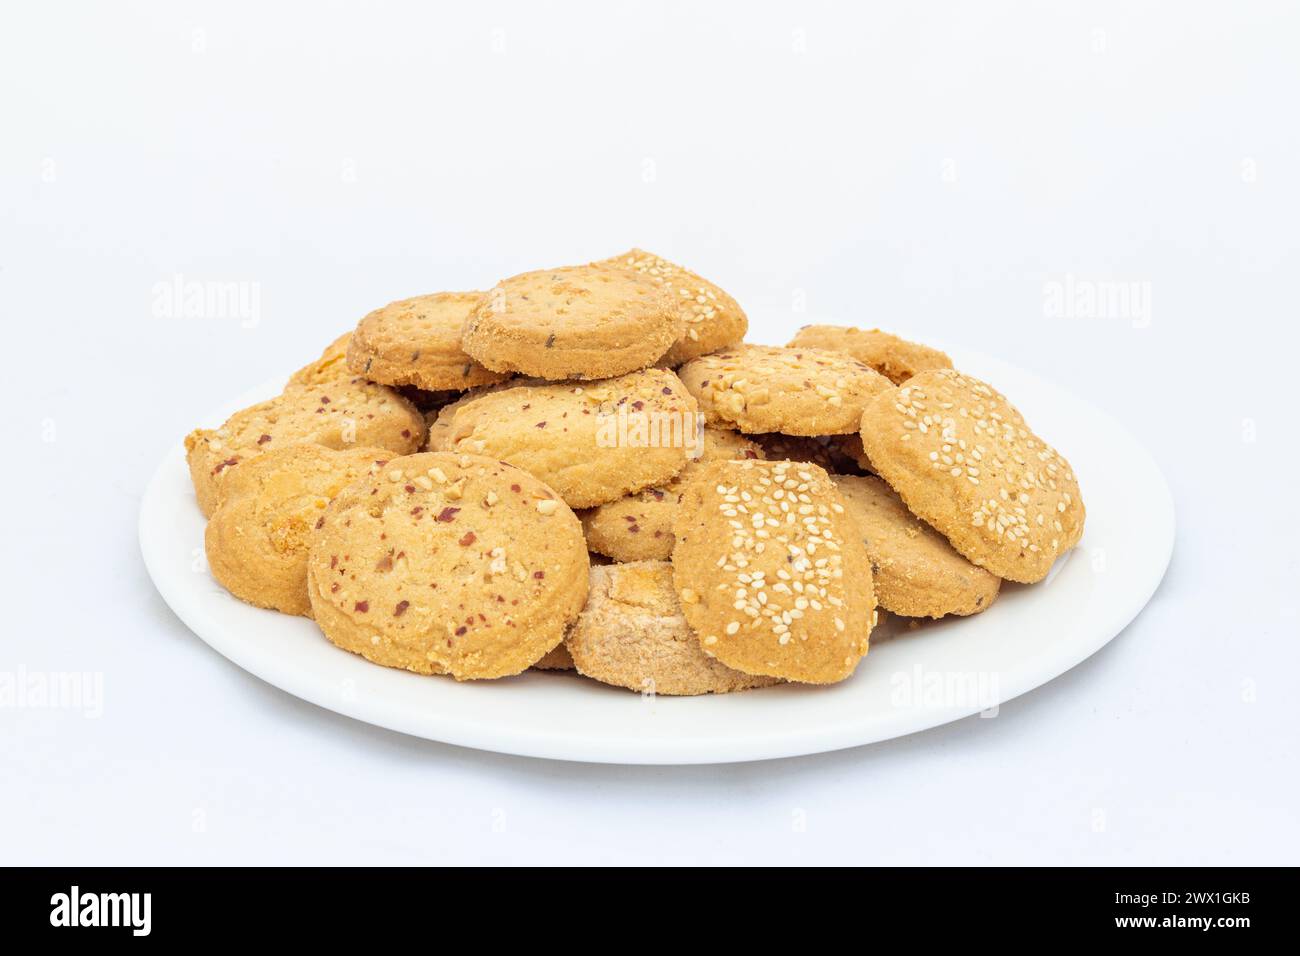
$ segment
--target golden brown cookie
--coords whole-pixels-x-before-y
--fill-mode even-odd
[[[395,301],[366,315],[358,324],[347,351],[347,363],[352,372],[374,381],[393,386],[411,385],[427,391],[452,390],[463,391],[473,387],[498,382],[506,377],[503,373],[490,371],[466,354],[461,347],[462,332],[470,312],[484,297],[482,292],[443,292]]]
[[[311,616],[306,581],[309,536],[329,503],[345,486],[377,471],[394,455],[383,448],[356,447],[336,451],[317,444],[297,444],[268,452],[233,470],[223,489],[225,496],[213,512],[205,533],[205,550],[213,577],[234,596],[251,604],[289,614]]]
[[[690,361],[679,369],[680,378],[697,401],[709,424],[719,424],[749,433],[781,432],[788,435],[809,436],[844,434],[856,431],[868,399],[891,387],[887,379],[843,353],[812,349],[792,349],[744,344]]]
[[[667,560],[671,555],[674,540],[672,529],[684,483],[703,464],[717,460],[762,458],[763,454],[758,445],[736,432],[707,426],[703,429],[703,451],[698,459],[689,460],[680,474],[662,486],[648,488],[579,513],[590,550],[606,555],[620,562]]]
[[[985,382],[946,368],[919,373],[903,385],[871,401],[862,419],[862,441],[875,471],[900,495],[910,511],[942,533],[965,558],[1002,578],[1029,583],[1044,579],[1057,557],[1074,546],[1082,535],[1085,511],[1073,470],[1065,459],[1031,431],[1018,411]]]
[[[339,380],[348,380],[354,377],[347,367],[346,356],[352,333],[346,331],[327,346],[318,359],[296,371],[289,379],[288,386],[297,385],[312,386],[327,382]]]
[[[199,506],[205,516],[210,516],[221,499],[223,483],[239,465],[266,452],[293,444],[314,443],[336,450],[356,446],[377,446],[400,456],[420,448],[425,440],[425,421],[411,404],[391,389],[355,378],[323,381],[315,385],[291,385],[278,397],[236,412],[218,430],[197,429],[185,438],[187,458]]]
[[[680,473],[697,441],[697,405],[671,370],[649,369],[603,381],[511,385],[485,391],[457,404],[451,414],[449,431],[443,432],[439,421],[440,443],[445,450],[487,455],[522,467],[554,488],[572,508],[593,507],[648,486],[660,485]]]
[[[660,365],[675,367],[689,360],[741,342],[748,328],[747,317],[737,302],[719,287],[681,266],[639,249],[632,249],[628,253],[601,261],[598,265],[629,270],[650,277],[668,289],[678,304],[685,324],[682,335],[659,360]]]
[[[826,471],[812,464],[792,462],[716,462],[703,467],[688,483],[674,529],[676,541],[672,558],[675,585],[686,617],[705,651],[730,667],[749,673],[811,683],[831,683],[848,677],[867,650],[875,605],[869,559],[858,529]]]
[[[592,264],[526,273],[502,281],[472,310],[461,340],[464,350],[488,368],[501,372],[518,372],[551,380],[609,378],[652,366],[682,334],[684,324],[679,306],[668,289],[653,278],[631,271]]]
[[[648,693],[668,695],[694,695],[729,692],[779,683],[776,678],[750,675],[731,669],[705,653],[686,620],[675,593],[671,565],[665,561],[648,561],[591,568],[587,604],[564,640],[578,673],[604,683]]]
[[[793,348],[809,347],[843,352],[872,368],[898,385],[921,371],[953,367],[950,358],[939,350],[903,339],[877,329],[866,330],[854,327],[829,325],[809,325],[801,328],[788,345]]]
[[[900,497],[879,477],[837,476],[833,479],[849,513],[857,523],[864,540],[871,563],[876,598],[880,606],[901,616],[938,618],[947,615],[970,615],[987,609],[999,595],[1000,579],[961,557],[944,537],[910,513]]]
[[[859,470],[857,463],[846,451],[840,440],[852,436],[794,436],[777,433],[764,433],[751,436],[762,448],[768,460],[784,460],[810,462],[833,474],[857,474]]]
[[[378,477],[347,487],[326,509],[322,526],[313,532],[308,562],[308,588],[314,616],[329,640],[374,662],[420,673],[450,673],[458,679],[497,678],[521,672],[555,647],[584,604],[587,588],[587,553],[577,519],[547,486],[519,468],[481,456],[424,453],[391,460]]]

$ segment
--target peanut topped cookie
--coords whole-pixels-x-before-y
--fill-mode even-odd
[[[862,442],[874,469],[903,499],[910,511],[942,533],[965,558],[999,577],[1028,584],[1045,578],[1057,557],[1074,546],[1082,534],[1085,512],[1073,470],[1065,459],[1030,430],[1019,412],[999,393],[982,381],[950,369],[921,372],[896,389],[873,400],[862,417]]]
[[[674,580],[685,616],[706,652],[735,670],[810,683],[832,683],[848,677],[867,650],[875,606],[869,560],[858,529],[826,472],[812,463],[744,461],[707,464],[687,485],[674,530],[676,541],[672,557]]]
[[[296,371],[287,382],[288,386],[297,385],[314,386],[325,382],[341,380],[349,380],[356,376],[347,368],[346,355],[352,332],[346,332],[335,339],[327,346],[318,359]]]
[[[590,264],[526,273],[501,281],[471,312],[461,341],[465,351],[488,368],[500,372],[518,372],[551,380],[609,378],[652,366],[682,334],[684,324],[678,303],[669,290],[654,278],[624,269]]]
[[[750,675],[731,669],[705,653],[682,613],[675,591],[671,566],[662,560],[592,567],[586,606],[564,640],[578,673],[602,682],[643,692],[670,695],[693,695],[728,692],[778,683],[775,678]]]
[[[902,616],[938,618],[949,614],[970,615],[987,609],[997,597],[1001,579],[974,565],[957,553],[943,536],[911,514],[898,495],[877,477],[840,476],[833,478],[850,515],[857,521],[871,562],[876,599],[881,607]]]
[[[734,427],[746,433],[780,432],[788,435],[811,436],[846,434],[857,430],[867,400],[890,387],[889,381],[862,363],[842,353],[808,348],[797,349],[755,345],[742,345],[689,361],[678,370],[682,381],[699,402],[708,423]]]
[[[358,446],[377,446],[399,455],[409,453],[421,447],[425,438],[425,421],[418,411],[406,400],[391,389],[356,378],[326,381],[313,385],[291,385],[278,397],[236,412],[218,430],[197,429],[185,438],[187,458],[199,506],[204,515],[210,516],[220,500],[224,482],[238,465],[269,451],[294,444],[313,443],[336,449]]]
[[[377,663],[421,673],[448,673],[459,679],[497,678],[521,672],[557,646],[586,599],[588,558],[577,519],[546,485],[522,470],[482,456],[426,453],[392,459],[377,477],[348,487],[331,502],[313,535],[308,562],[308,589],[315,619],[331,642]]]
[[[589,549],[622,562],[669,559],[673,546],[673,524],[684,484],[704,464],[718,460],[763,458],[763,454],[758,445],[736,432],[707,426],[703,430],[703,450],[698,459],[690,459],[680,474],[666,484],[645,489],[580,513]]]
[[[598,265],[630,270],[654,279],[670,291],[681,310],[685,325],[683,334],[659,360],[659,364],[675,367],[690,359],[742,342],[748,327],[747,317],[736,301],[719,287],[683,267],[639,249],[632,249],[628,253],[601,261]]]
[[[206,526],[205,549],[213,577],[237,598],[254,605],[296,615],[311,615],[306,580],[309,535],[331,500],[348,484],[378,472],[394,455],[385,449],[361,447],[337,451],[314,444],[298,444],[267,452],[232,470],[224,489],[224,497]]]
[[[509,385],[487,390],[455,405],[447,431],[443,432],[439,418],[440,441],[444,450],[486,455],[520,466],[553,487],[572,508],[594,507],[639,489],[667,482],[683,469],[698,437],[696,404],[672,371],[648,369],[605,381]]]
[[[443,292],[395,301],[366,315],[358,324],[347,352],[347,363],[352,372],[377,382],[394,386],[411,385],[428,391],[461,390],[500,381],[506,376],[489,370],[468,356],[461,347],[462,332],[470,311],[484,298],[481,292]]]
[[[811,325],[802,327],[788,345],[793,348],[810,347],[844,352],[890,379],[896,385],[922,371],[952,367],[952,362],[945,353],[927,346],[909,341],[877,329],[866,330],[854,327],[829,325]]]

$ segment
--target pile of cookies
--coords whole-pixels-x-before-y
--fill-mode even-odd
[[[848,678],[866,653],[879,608],[912,619],[975,614],[994,604],[1002,580],[1038,582],[1083,533],[1084,508],[1072,469],[994,388],[954,369],[944,353],[877,330],[808,325],[784,348],[743,343],[749,322],[737,302],[716,285],[673,263],[635,249],[604,261],[516,275],[485,292],[445,292],[398,301],[372,312],[291,378],[280,396],[237,412],[216,430],[196,430],[185,441],[212,574],[233,596],[260,607],[313,618],[329,641],[379,664],[462,680],[506,677],[531,668],[568,669],[607,684],[665,694],[721,693],[791,681],[824,685]]]

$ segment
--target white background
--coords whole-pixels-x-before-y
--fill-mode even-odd
[[[893,4],[864,12],[813,4],[451,4],[223,4],[8,5],[0,23],[0,322],[4,345],[0,670],[102,672],[103,715],[10,707],[0,710],[0,863],[464,862],[1297,863],[1297,785],[1296,328],[1300,145],[1295,114],[1300,15],[1287,3]],[[1179,508],[1179,541],[1168,577],[1143,616],[1094,658],[985,720],[974,719],[865,749],[760,764],[672,769],[583,766],[476,753],[371,728],[302,703],[239,671],[188,632],[155,594],[139,558],[135,524],[143,486],[164,452],[233,393],[300,366],[375,305],[438,288],[482,287],[519,270],[602,257],[636,244],[687,264],[731,290],[751,315],[753,340],[783,343],[795,326],[818,318],[886,327],[938,345],[971,345],[1053,378],[1125,421],[1165,469]],[[184,279],[245,282],[261,296],[257,319],[156,317],[155,285]],[[1067,280],[1149,283],[1150,315],[1051,317],[1045,290]]]

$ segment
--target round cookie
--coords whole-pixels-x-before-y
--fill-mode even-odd
[[[736,301],[722,289],[685,268],[639,249],[633,249],[625,254],[601,261],[598,265],[628,270],[650,277],[668,289],[678,304],[685,324],[682,335],[659,360],[659,364],[673,368],[689,360],[741,342],[748,328],[747,316]]]
[[[827,325],[809,325],[801,328],[788,345],[793,348],[809,347],[843,352],[874,369],[898,385],[921,371],[952,367],[951,359],[942,351],[875,329],[865,330],[854,327]]]
[[[488,390],[458,403],[451,414],[448,431],[442,431],[440,415],[438,439],[445,450],[487,455],[526,469],[555,489],[570,507],[586,508],[612,501],[628,493],[666,482],[682,470],[697,436],[697,405],[671,370],[649,369],[594,383],[554,383],[511,385]]]
[[[986,383],[951,369],[920,372],[901,386],[872,400],[863,415],[861,438],[872,467],[899,494],[911,512],[942,533],[966,559],[1002,578],[1029,584],[1045,578],[1056,558],[1079,542],[1086,514],[1070,463],[1031,431],[1019,412]]]
[[[311,616],[307,587],[308,537],[329,503],[346,485],[375,473],[394,456],[383,448],[362,447],[336,451],[314,444],[298,444],[265,453],[232,471],[224,489],[224,498],[212,514],[205,531],[205,549],[212,576],[235,597],[253,605],[295,615]]]
[[[683,610],[705,653],[740,671],[810,683],[832,683],[848,677],[867,650],[875,606],[869,560],[858,529],[826,472],[811,463],[746,461],[712,463],[701,469],[686,488],[674,530],[676,539],[672,558],[674,581]]]
[[[651,277],[631,271],[592,264],[526,273],[501,281],[470,313],[461,342],[465,351],[488,368],[501,372],[518,372],[551,380],[609,378],[652,366],[682,334],[684,324],[679,306],[667,288]]]
[[[958,554],[944,537],[910,513],[900,497],[878,477],[845,476],[833,478],[849,514],[858,524],[871,562],[876,599],[880,606],[902,616],[939,618],[948,615],[970,615],[987,609],[997,597],[1001,581],[995,575],[975,566]]]
[[[223,484],[236,467],[266,452],[293,444],[316,443],[336,450],[356,446],[376,446],[402,456],[421,447],[425,439],[425,420],[413,406],[393,390],[357,378],[326,381],[313,385],[291,385],[278,397],[238,411],[216,430],[197,429],[184,439],[188,463],[200,510],[209,517],[221,500]]]
[[[859,470],[856,461],[845,450],[840,440],[851,436],[794,436],[777,433],[753,434],[753,439],[761,446],[768,460],[784,460],[810,462],[833,474],[857,474]]]
[[[313,535],[308,561],[308,589],[314,616],[329,640],[374,662],[420,673],[449,673],[458,679],[497,678],[521,672],[555,647],[585,603],[588,557],[577,519],[546,485],[519,468],[481,456],[424,453],[391,460],[378,477],[349,486],[331,502]]]
[[[354,375],[347,367],[346,358],[348,346],[352,336],[352,332],[346,332],[329,344],[318,359],[296,371],[289,379],[287,385],[313,386],[326,382],[351,379]]]
[[[863,364],[841,353],[814,349],[793,349],[754,345],[742,345],[687,362],[677,372],[689,391],[696,397],[708,423],[734,427],[746,433],[780,432],[788,435],[811,436],[846,434],[857,430],[864,407],[873,396],[890,388],[889,381]]]
[[[564,639],[578,673],[597,681],[638,691],[666,695],[695,695],[729,692],[779,683],[775,678],[749,675],[732,669],[705,653],[684,617],[674,589],[672,567],[666,561],[647,561],[590,568],[589,592],[585,608]]]
[[[352,372],[377,382],[394,386],[411,385],[427,391],[463,390],[500,381],[506,376],[489,370],[468,356],[461,347],[461,335],[470,312],[483,298],[482,292],[443,292],[395,301],[366,315],[357,325],[347,351],[347,363]]]
[[[703,430],[703,449],[698,459],[690,459],[677,477],[662,486],[648,488],[579,513],[589,549],[622,562],[669,559],[674,542],[672,529],[682,490],[692,474],[706,463],[717,460],[762,458],[763,454],[758,445],[736,432],[707,426]]]

